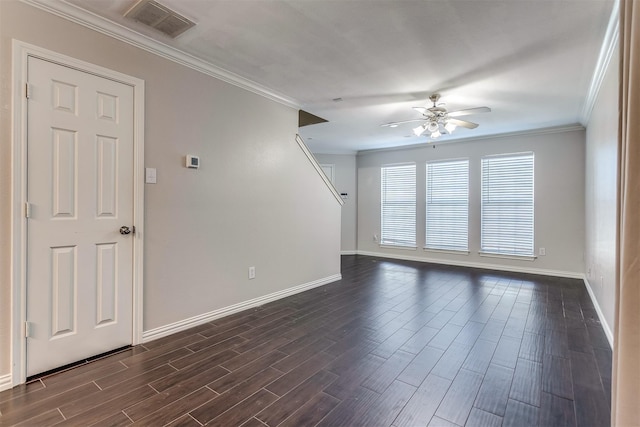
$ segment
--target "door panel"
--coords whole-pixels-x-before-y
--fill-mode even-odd
[[[117,155],[118,139],[102,136],[98,136],[97,141],[97,151],[98,155],[97,164],[97,188],[96,190],[98,203],[97,210],[98,217],[117,217],[117,186],[118,178]]]
[[[27,196],[32,208],[27,227],[27,318],[32,331],[27,341],[27,375],[33,375],[132,343],[133,244],[132,237],[119,234],[120,226],[133,226],[133,87],[121,83],[43,60],[31,57],[28,61],[28,75],[31,92],[28,102]]]
[[[76,331],[76,322],[77,312],[76,307],[77,264],[76,247],[60,247],[51,249],[52,261],[51,288],[50,292],[51,296],[51,337],[57,337],[77,332]]]
[[[76,197],[77,177],[78,173],[76,165],[77,149],[76,132],[70,130],[56,129],[52,129],[52,148],[53,152],[52,167],[53,171],[52,184],[53,209],[52,216],[55,218],[74,218],[77,211],[76,206]]]
[[[117,246],[112,243],[96,244],[97,271],[96,294],[96,325],[103,325],[116,321],[117,293]]]

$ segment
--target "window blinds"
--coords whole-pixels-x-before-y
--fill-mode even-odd
[[[381,244],[410,247],[416,247],[416,167],[414,163],[409,165],[383,166],[381,170]]]
[[[461,160],[430,162],[426,164],[426,227],[425,248],[432,249],[463,251],[468,251],[468,218],[469,196],[469,160]]]
[[[481,251],[492,254],[534,256],[534,153],[517,154],[496,156],[489,156],[482,158],[481,231]]]

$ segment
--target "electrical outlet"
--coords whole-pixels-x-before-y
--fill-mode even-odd
[[[374,242],[378,242],[378,235],[376,234],[373,235],[373,240]]]
[[[250,266],[248,270],[248,278],[251,279],[255,279],[256,275],[256,271],[255,266]]]
[[[591,278],[591,269],[589,266],[587,273],[587,277],[590,278]]]
[[[539,250],[539,255],[541,256],[545,256],[546,254],[546,248],[542,247],[540,247]]]

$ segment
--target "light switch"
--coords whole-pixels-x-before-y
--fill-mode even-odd
[[[157,179],[156,168],[145,168],[145,182],[149,184],[155,184],[157,183]]]

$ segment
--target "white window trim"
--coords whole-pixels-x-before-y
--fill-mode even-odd
[[[379,246],[380,248],[391,249],[400,249],[404,250],[415,251],[417,250],[417,246],[406,246],[400,245],[384,244],[380,244]]]
[[[440,253],[447,254],[462,255],[469,256],[471,252],[468,250],[461,250],[439,249],[435,249],[424,246],[423,249],[426,252]]]
[[[524,260],[533,261],[537,259],[537,256],[533,255],[527,255],[507,254],[503,254],[490,252],[478,251],[479,256],[493,258],[511,259],[518,260]]]

